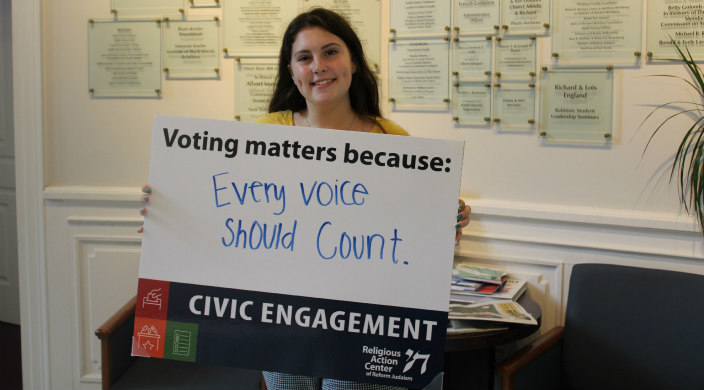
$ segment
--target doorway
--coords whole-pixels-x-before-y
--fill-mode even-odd
[[[13,95],[12,50],[12,23],[11,0],[0,0],[0,298],[0,358],[0,390],[22,388],[19,294],[18,258],[16,207],[14,144]]]
[[[4,298],[0,300],[0,322],[20,325],[18,259],[15,180],[13,106],[12,53],[12,31],[11,0],[0,0],[0,296]]]

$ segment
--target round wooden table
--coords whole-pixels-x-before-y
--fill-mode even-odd
[[[515,324],[505,323],[506,328],[498,330],[485,331],[472,333],[448,334],[446,338],[445,353],[444,390],[475,389],[493,389],[495,360],[494,355],[496,346],[520,340],[536,332],[540,327],[542,311],[538,304],[524,294],[516,301],[538,321],[537,325]]]

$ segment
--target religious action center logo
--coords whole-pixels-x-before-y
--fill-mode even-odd
[[[401,351],[384,348],[363,346],[362,353],[369,356],[364,364],[367,376],[400,380],[413,381],[413,376],[407,376],[417,372],[422,375],[426,372],[430,354],[425,354],[409,349],[403,355]],[[400,374],[398,372],[403,362],[404,364]]]

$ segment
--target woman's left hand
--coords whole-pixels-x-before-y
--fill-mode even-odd
[[[455,241],[456,245],[458,243],[462,235],[462,229],[468,225],[470,220],[471,208],[470,206],[465,204],[465,202],[461,199],[459,199],[458,207],[457,222],[455,226],[456,230]]]

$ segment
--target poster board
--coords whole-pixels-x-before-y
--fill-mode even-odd
[[[454,227],[464,148],[463,142],[236,122],[157,116],[154,125],[149,181],[154,189],[144,230],[132,354],[416,388],[424,388],[442,373],[451,269],[454,251]]]

